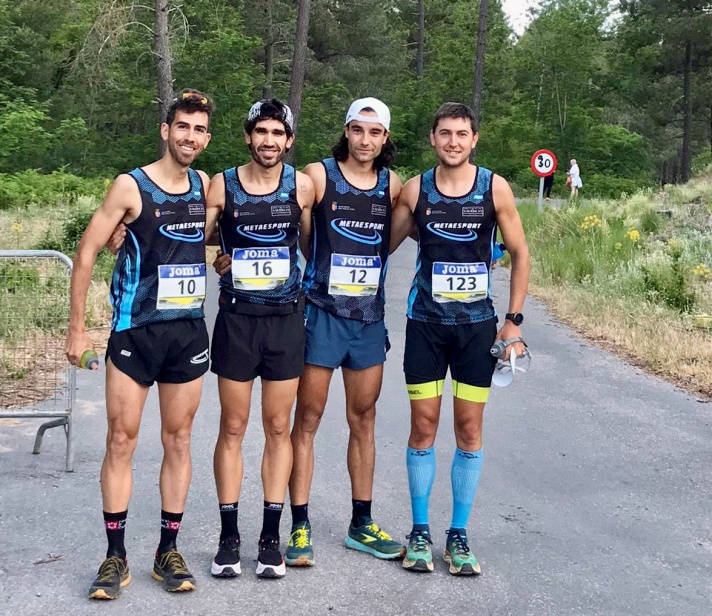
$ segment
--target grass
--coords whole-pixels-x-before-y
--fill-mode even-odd
[[[690,389],[712,397],[712,330],[698,326],[705,321],[698,316],[712,313],[712,238],[709,231],[712,226],[712,169],[683,186],[668,187],[659,192],[645,190],[617,201],[592,201],[584,206],[568,205],[558,210],[547,208],[539,214],[533,204],[522,204],[520,211],[532,254],[532,293],[544,300],[557,316],[570,323],[584,336],[625,355],[633,361]]]

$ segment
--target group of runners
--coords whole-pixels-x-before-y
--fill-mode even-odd
[[[262,469],[264,507],[256,574],[267,579],[284,577],[287,565],[312,566],[315,562],[308,505],[314,467],[314,438],[323,415],[334,370],[341,367],[349,432],[347,462],[351,482],[352,514],[344,544],[382,559],[402,559],[404,569],[433,571],[428,502],[435,475],[435,442],[446,372],[452,372],[456,447],[451,468],[453,511],[444,552],[451,574],[476,575],[481,569],[467,542],[466,528],[482,466],[482,419],[496,360],[489,351],[496,338],[511,341],[505,353],[524,353],[520,328],[529,274],[529,252],[511,190],[504,179],[468,161],[479,137],[473,110],[459,103],[446,103],[437,110],[429,137],[439,164],[404,184],[389,167],[394,160],[389,108],[377,98],[358,99],[349,106],[342,133],[329,158],[298,171],[282,161],[295,140],[290,108],[275,98],[255,102],[244,121],[244,137],[252,157],[248,163],[209,177],[190,167],[210,141],[211,99],[197,90],[184,90],[173,100],[161,131],[166,153],[160,160],[117,177],[84,233],[73,264],[69,331],[65,349],[69,362],[78,366],[82,353],[93,346],[85,328],[85,304],[96,255],[107,243],[119,253],[110,289],[114,316],[106,356],[107,441],[101,473],[101,489],[108,549],[88,597],[113,600],[130,581],[124,538],[132,481],[132,460],[148,388],[158,382],[163,460],[160,473],[161,511],[160,538],[151,575],[169,591],[193,591],[196,583],[176,545],[191,477],[190,433],[208,366],[217,375],[222,417],[213,462],[222,531],[210,572],[220,578],[241,574],[238,510],[243,472],[242,444],[249,416],[254,379],[261,377],[262,422],[265,436]],[[412,423],[405,456],[414,519],[407,546],[394,539],[372,519],[376,410],[389,343],[384,318],[384,287],[389,255],[410,235],[419,243],[416,270],[408,300],[404,366]],[[512,258],[509,309],[500,328],[491,298],[491,273],[498,228]],[[220,251],[214,265],[220,276],[219,309],[210,347],[202,310],[206,292],[205,241],[217,223]],[[289,490],[292,525],[284,556],[280,546],[280,519]]]

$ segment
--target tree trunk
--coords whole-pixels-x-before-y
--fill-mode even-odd
[[[482,98],[482,92],[486,46],[487,41],[486,36],[488,0],[480,0],[480,6],[478,22],[478,35],[476,47],[476,52],[474,73],[473,92],[472,106],[475,116],[476,125],[479,126]],[[475,155],[475,150],[473,150],[470,159],[474,163]]]
[[[299,120],[305,75],[306,67],[306,59],[311,0],[298,0],[296,32],[292,63],[289,97],[289,105],[292,109],[294,120],[294,129],[296,133]],[[294,147],[287,157],[289,162],[294,161]]]
[[[688,40],[685,46],[685,52],[683,74],[683,86],[684,110],[682,147],[681,158],[680,180],[684,183],[690,179],[692,158],[691,142],[692,136],[692,86],[691,82],[692,76],[692,42]]]
[[[267,99],[272,97],[272,90],[274,70],[274,31],[273,14],[272,10],[273,6],[273,0],[265,0],[264,5],[267,21],[265,30],[264,49],[264,75],[265,79],[263,89],[263,94],[262,98]]]
[[[416,71],[416,76],[418,79],[422,79],[424,72],[424,58],[425,36],[425,0],[418,0],[418,21],[417,44]]]
[[[173,97],[172,58],[170,49],[168,17],[170,0],[155,0],[154,29],[154,52],[157,81],[157,98],[159,106],[159,122],[164,122]],[[159,137],[159,157],[163,156],[165,145]]]

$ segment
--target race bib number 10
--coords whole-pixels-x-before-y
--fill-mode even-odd
[[[377,294],[381,273],[381,261],[380,256],[361,256],[338,254],[332,254],[329,278],[329,294],[334,295],[359,296],[372,296]]]
[[[183,265],[158,265],[158,281],[157,310],[187,310],[201,307],[205,299],[206,279],[206,264],[187,264]]]
[[[288,246],[266,248],[234,248],[232,256],[232,269],[233,285],[235,289],[246,290],[271,290],[277,288],[287,281],[290,271],[290,255]]]
[[[439,303],[443,303],[456,301],[468,303],[482,299],[487,295],[489,283],[489,277],[486,263],[454,263],[434,262],[432,270],[432,294],[433,300]]]

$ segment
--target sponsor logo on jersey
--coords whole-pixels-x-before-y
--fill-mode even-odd
[[[481,223],[464,223],[455,222],[451,223],[443,222],[431,222],[426,225],[427,229],[433,233],[448,240],[461,241],[474,241],[478,236],[474,230],[480,227]]]
[[[263,242],[279,242],[285,240],[287,235],[284,229],[289,228],[291,223],[273,223],[242,225],[238,225],[236,229],[237,233],[247,238]]]
[[[205,349],[204,351],[195,356],[191,357],[190,362],[192,364],[199,364],[207,362],[209,357],[209,349]]]
[[[443,210],[433,209],[428,207],[425,211],[426,216],[428,216],[440,214],[446,214],[447,212]]]
[[[256,214],[253,212],[242,210],[234,210],[233,213],[233,217],[236,218],[241,217],[252,216]]]
[[[170,239],[189,242],[200,242],[204,240],[203,228],[206,224],[203,222],[189,222],[187,223],[181,223],[167,224],[163,225],[159,228],[159,232]]]
[[[271,216],[291,216],[291,207],[288,205],[271,205]]]
[[[383,231],[385,225],[380,223],[342,219],[335,219],[331,221],[331,227],[341,235],[351,240],[361,243],[372,245],[376,245],[382,243],[382,235],[378,232]]]
[[[205,215],[205,207],[203,203],[188,203],[189,211],[189,215]]]
[[[462,206],[462,213],[463,217],[484,217],[484,206]]]
[[[154,214],[156,218],[160,218],[162,216],[171,215],[176,213],[170,210],[162,211],[158,208],[154,209]]]
[[[383,216],[387,216],[387,206],[382,204],[371,203],[371,211],[372,215]]]
[[[353,210],[355,209],[348,205],[339,204],[335,201],[331,202],[331,207],[332,211],[355,211]]]

